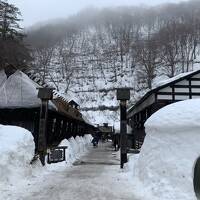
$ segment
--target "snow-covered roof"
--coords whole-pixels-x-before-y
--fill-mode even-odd
[[[186,76],[187,78],[187,76],[195,73],[196,75],[196,72],[200,73],[200,70],[194,70],[196,71],[187,72],[179,74],[178,75],[171,78],[168,78],[168,79],[157,82],[153,88],[153,89],[157,89],[156,88],[164,86],[170,84],[168,83],[172,83],[178,80],[178,81],[183,78],[185,79]]]
[[[72,100],[68,102],[70,103],[69,104],[77,106],[79,106],[79,105],[76,101]]]
[[[16,70],[13,74],[8,77],[7,76],[4,70],[0,70],[0,94],[1,92],[0,99],[0,108],[29,108],[38,107],[41,105],[41,101],[38,97],[38,90],[37,88],[41,87],[40,85],[32,80],[24,73],[18,70]],[[56,109],[55,105],[54,105],[50,100],[49,105],[51,109]]]
[[[152,94],[158,91],[159,90],[174,84],[178,82],[188,78],[197,74],[200,73],[200,70],[195,70],[195,71],[184,73],[182,73],[172,78],[167,79],[163,81],[158,82],[154,87],[154,88],[150,90],[137,102],[136,103],[136,104],[131,107],[128,112],[131,112],[136,107],[142,103],[144,101]]]
[[[1,108],[22,107],[36,107],[40,105],[40,100],[37,96],[38,92],[37,88],[40,87],[39,85],[30,79],[27,75],[22,72],[18,70],[7,78],[7,77],[4,70],[0,70],[0,94],[1,92],[0,99],[0,106]]]
[[[38,92],[37,88],[42,87],[48,87],[47,83],[42,85],[40,79],[36,77],[33,73],[28,73],[26,74],[18,70],[7,78],[6,74],[4,70],[0,70],[0,89],[1,93],[0,100],[0,108],[4,108],[31,107],[39,107],[41,103],[40,99],[37,96]],[[68,103],[69,101],[61,94],[58,91],[54,90],[53,93],[53,99],[59,98]],[[54,104],[50,102],[50,106],[55,108]]]
[[[31,80],[39,85],[39,86],[44,87],[52,87],[47,84],[46,83],[42,84],[42,82],[39,77],[36,76],[34,72],[35,71],[30,71],[30,69],[27,73],[26,71],[25,73]],[[59,98],[68,103],[71,99],[66,98],[66,96],[62,94],[58,91],[57,90],[53,90],[53,99]]]
[[[0,70],[0,108],[2,109],[7,108],[11,109],[22,108],[36,108],[40,107],[41,103],[41,101],[38,97],[38,88],[42,87],[40,83],[40,80],[38,79],[38,83],[35,82],[36,79],[32,77],[34,80],[30,79],[31,74],[27,75],[21,71],[17,70],[12,74],[10,74],[7,78],[7,76],[4,70]],[[86,123],[93,126],[91,122],[89,122],[85,117],[81,118],[82,114],[78,114],[79,111],[74,108],[70,108],[71,110],[68,109],[67,106],[69,103],[63,95],[58,92],[54,90],[53,93],[53,100],[49,102],[49,107],[51,110],[55,110],[66,115],[80,120],[84,120]],[[66,111],[65,109],[66,106]]]

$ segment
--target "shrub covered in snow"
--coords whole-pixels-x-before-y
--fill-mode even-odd
[[[151,116],[147,121],[145,125],[146,132],[147,134],[142,149],[135,167],[135,178],[136,188],[138,185],[139,192],[143,199],[166,200],[195,200],[196,198],[193,189],[193,167],[196,160],[200,153],[200,99],[194,99],[192,100],[188,100],[172,104],[161,109]]]

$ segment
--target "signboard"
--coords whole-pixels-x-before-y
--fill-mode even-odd
[[[130,98],[130,89],[128,88],[120,88],[118,89],[117,90],[117,100],[129,100]]]
[[[49,153],[48,154],[48,161],[47,159],[48,164],[61,162],[66,160],[65,155],[65,151],[67,148],[67,146],[62,146],[58,147],[51,149]]]
[[[38,94],[38,98],[47,100],[51,100],[53,97],[53,89],[55,88],[38,88],[39,90]]]

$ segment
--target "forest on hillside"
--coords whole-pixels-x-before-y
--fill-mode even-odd
[[[65,91],[67,92],[74,77],[78,74],[80,75],[85,68],[87,72],[89,65],[92,73],[87,75],[95,82],[96,73],[105,73],[105,69],[109,69],[111,74],[111,81],[118,82],[118,77],[122,77],[128,73],[134,77],[136,86],[133,87],[138,91],[152,88],[155,77],[162,75],[172,77],[180,73],[193,70],[194,64],[199,62],[200,38],[200,2],[197,0],[185,2],[177,4],[168,4],[152,7],[121,7],[101,9],[91,8],[86,9],[67,19],[57,20],[28,28],[26,42],[31,45],[34,61],[32,67],[34,71],[38,74],[43,82],[50,80],[58,90],[61,79],[65,81]]]
[[[65,19],[57,19],[50,21],[37,24],[24,30],[20,25],[22,18],[20,11],[15,5],[10,4],[5,0],[0,1],[0,69],[11,66],[17,69],[23,70],[36,82],[44,86],[52,86],[62,95],[68,100],[73,99],[79,103],[82,111],[93,123],[116,122],[119,118],[117,113],[119,105],[116,99],[116,89],[120,87],[129,87],[131,90],[131,99],[129,102],[129,106],[133,104],[139,99],[149,90],[155,87],[158,81],[173,77],[180,73],[187,72],[197,69],[200,62],[200,0],[194,0],[186,1],[176,4],[171,3],[152,7],[142,6],[136,7],[132,6],[116,7],[100,9],[91,7]],[[95,121],[93,112],[99,119]]]

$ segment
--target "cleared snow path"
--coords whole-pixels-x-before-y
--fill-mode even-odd
[[[91,148],[88,154],[84,156],[79,160],[75,162],[72,168],[60,171],[53,171],[40,179],[38,182],[30,183],[27,190],[16,199],[23,200],[45,200],[49,199],[54,200],[109,200],[135,200],[133,192],[133,187],[129,180],[130,177],[124,172],[119,169],[119,160],[115,152],[110,148],[111,144],[109,142],[104,144],[100,144],[98,148]]]

